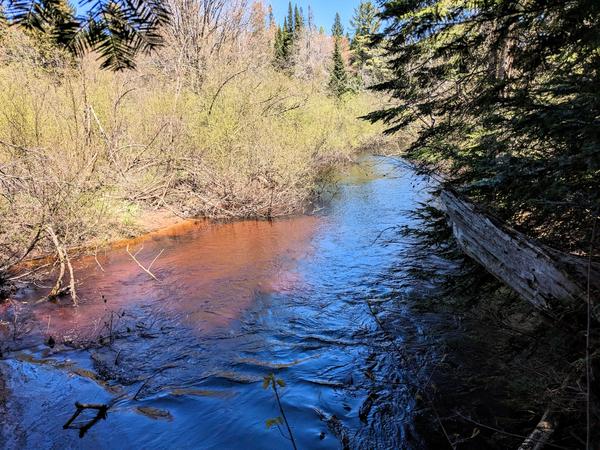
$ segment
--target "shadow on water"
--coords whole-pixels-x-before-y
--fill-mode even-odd
[[[401,288],[405,275],[398,257],[409,243],[384,239],[387,231],[412,221],[407,213],[428,198],[426,182],[385,158],[368,158],[345,177],[335,198],[317,215],[273,222],[201,223],[173,235],[158,235],[135,246],[141,260],[150,261],[162,250],[154,270],[160,282],[152,281],[121,248],[79,262],[82,304],[78,310],[49,304],[35,309],[34,334],[54,337],[56,346],[40,345],[18,351],[7,336],[4,345],[13,348],[0,363],[10,394],[4,409],[0,435],[6,448],[290,448],[284,429],[267,428],[265,420],[280,415],[272,391],[262,389],[263,378],[271,373],[286,381],[281,400],[299,448],[418,448],[422,445],[412,426],[416,395],[408,388],[415,373],[393,348],[419,349],[424,329],[410,309],[411,288]],[[75,402],[110,404],[107,419],[95,424],[81,440],[76,431],[61,428],[73,413]],[[23,300],[36,300],[41,292],[29,291]],[[84,412],[80,424],[90,419]]]

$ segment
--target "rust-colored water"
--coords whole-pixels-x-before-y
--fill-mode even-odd
[[[51,303],[35,309],[35,313],[41,323],[45,324],[48,334],[58,335],[95,326],[105,319],[110,311],[118,311],[141,305],[151,305],[179,315],[181,319],[199,331],[208,331],[237,319],[242,311],[248,308],[256,292],[271,292],[274,288],[285,289],[287,284],[297,282],[286,270],[294,260],[310,251],[309,242],[318,225],[319,218],[304,216],[274,222],[260,221],[242,221],[230,223],[187,222],[129,241],[123,241],[98,255],[84,258],[75,265],[78,284],[79,308],[70,307],[70,296],[61,300],[61,308]],[[128,253],[127,249],[146,269],[158,255],[150,271],[158,280],[145,273]],[[42,290],[27,294],[32,301],[41,296]]]
[[[408,244],[393,231],[395,226],[411,223],[411,216],[403,213],[427,198],[423,181],[385,159],[372,158],[353,171],[320,217],[301,217],[269,223],[248,221],[228,224],[188,223],[128,243],[140,262],[146,266],[162,251],[151,269],[159,281],[153,280],[130,258],[123,243],[95,257],[88,257],[76,263],[80,300],[79,308],[70,307],[68,296],[59,305],[45,304],[35,308],[37,330],[54,337],[57,345],[50,348],[38,340],[36,346],[22,351],[28,340],[5,335],[0,370],[11,393],[7,405],[11,415],[3,416],[0,404],[0,448],[167,449],[290,449],[290,441],[275,427],[268,428],[265,421],[282,415],[272,391],[263,389],[262,379],[273,372],[287,384],[280,389],[281,401],[299,448],[340,449],[342,440],[350,440],[353,448],[420,448],[411,423],[415,401],[406,385],[412,374],[390,349],[390,335],[401,348],[421,339],[405,299],[411,288],[405,286],[403,253]],[[77,430],[61,428],[72,413],[74,401],[112,404],[107,420],[100,421],[80,440]],[[127,316],[116,325],[115,338],[107,341],[105,322],[110,311],[127,311]],[[103,335],[84,350],[73,348],[63,342],[84,332],[91,336]],[[48,291],[29,291],[22,300],[35,300]],[[384,305],[387,312],[376,321],[371,310]]]

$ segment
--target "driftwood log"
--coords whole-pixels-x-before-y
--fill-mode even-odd
[[[589,298],[591,305],[600,295],[600,264],[590,263],[589,258],[564,253],[548,247],[503,224],[498,220],[452,190],[444,190],[440,197],[443,208],[447,214],[455,237],[463,252],[480,264],[491,274],[510,287],[533,306],[553,316],[562,315],[564,311],[579,310],[586,305]],[[598,320],[600,315],[597,310],[594,317]]]

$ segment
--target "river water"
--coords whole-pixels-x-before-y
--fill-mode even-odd
[[[129,243],[129,250],[146,268],[158,254],[151,270],[158,282],[142,271],[122,246],[77,262],[81,307],[49,304],[30,308],[31,301],[41,297],[42,290],[34,289],[21,293],[18,318],[11,323],[6,310],[0,369],[8,392],[5,406],[1,407],[0,441],[4,448],[160,449],[164,448],[275,449],[292,448],[284,425],[267,428],[266,420],[281,416],[273,390],[263,388],[263,377],[272,373],[286,383],[278,392],[298,448],[421,448],[422,440],[414,428],[415,392],[408,387],[417,375],[413,366],[416,360],[399,355],[400,349],[419,349],[428,333],[420,317],[411,310],[416,288],[406,285],[405,250],[411,243],[398,237],[397,227],[412,224],[409,212],[428,199],[427,184],[409,170],[386,158],[370,157],[345,175],[335,196],[316,214],[272,222],[198,223],[185,225]],[[77,430],[61,428],[73,413],[75,401],[111,405],[106,420],[99,420],[81,439]],[[86,410],[73,425],[82,426],[96,414]],[[54,346],[39,343],[51,336]]]

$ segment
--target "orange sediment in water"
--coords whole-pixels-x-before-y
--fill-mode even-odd
[[[184,321],[202,332],[229,324],[251,305],[256,293],[284,289],[299,281],[292,271],[294,261],[310,251],[310,240],[316,230],[319,218],[303,216],[279,221],[243,221],[228,223],[212,223],[208,221],[188,221],[130,240],[120,241],[98,254],[81,258],[75,264],[80,305],[77,309],[70,306],[68,297],[63,300],[64,306],[47,303],[36,307],[35,313],[41,323],[48,323],[46,332],[57,335],[91,326],[96,326],[113,312],[121,311],[133,306],[150,305],[154,308],[174,313]],[[127,248],[143,266],[150,269],[158,281],[146,273],[127,252]],[[37,300],[43,293],[31,293],[31,300]]]

